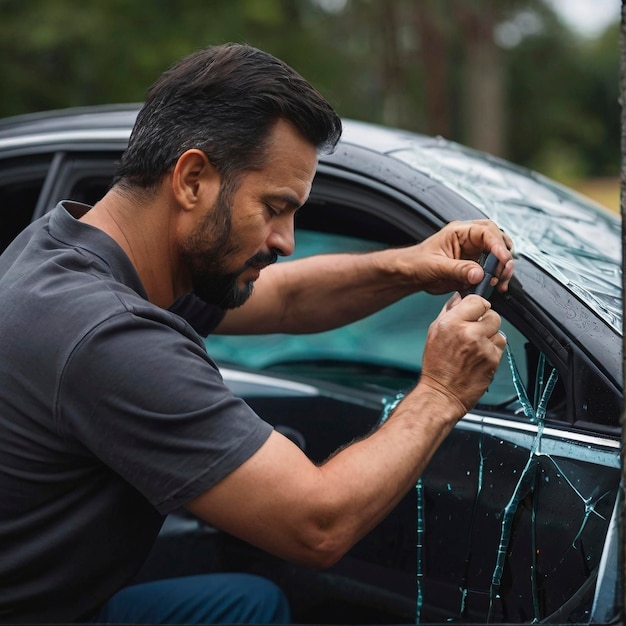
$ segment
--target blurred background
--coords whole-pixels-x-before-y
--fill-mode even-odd
[[[0,0],[0,117],[41,110],[102,103],[141,101],[151,82],[175,60],[199,48],[227,41],[245,42],[264,49],[290,64],[327,96],[342,116],[387,124],[429,134],[441,135],[534,169],[574,187],[610,209],[619,211],[620,118],[619,91],[619,0],[150,0]]]

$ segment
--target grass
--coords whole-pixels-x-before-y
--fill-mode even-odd
[[[577,191],[612,211],[618,213],[620,212],[620,182],[618,177],[613,178],[602,178],[582,180],[570,184],[571,187]]]

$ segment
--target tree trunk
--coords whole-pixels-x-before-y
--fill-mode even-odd
[[[379,33],[381,48],[381,72],[380,79],[383,97],[382,116],[383,123],[390,126],[405,126],[407,109],[407,93],[404,69],[402,64],[399,43],[398,23],[403,9],[403,4],[380,2],[374,5],[376,9],[374,13],[375,19],[373,31]]]
[[[464,37],[465,64],[462,108],[466,133],[462,140],[471,147],[504,157],[504,112],[505,108],[504,81],[500,51],[494,41],[493,34],[499,13],[497,4],[489,2],[482,5],[480,10],[473,6],[461,4],[457,5]]]
[[[419,53],[423,76],[423,87],[425,98],[426,120],[426,132],[431,135],[441,135],[447,138],[451,138],[450,96],[448,43],[442,20],[450,17],[441,15],[433,2],[424,4],[416,5],[413,17],[415,24],[415,28],[419,36]]]

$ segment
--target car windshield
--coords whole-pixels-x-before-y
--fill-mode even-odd
[[[618,218],[567,189],[540,175],[441,139],[427,142],[414,142],[414,146],[393,151],[391,155],[441,183],[466,199],[492,219],[514,239],[517,254],[522,254],[550,273],[604,319],[617,332],[622,332],[622,271],[621,224]]]

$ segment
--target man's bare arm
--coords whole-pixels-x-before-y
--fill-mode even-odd
[[[431,326],[424,354],[422,375],[419,384],[398,406],[388,420],[371,435],[341,450],[321,466],[315,466],[292,442],[275,432],[255,455],[215,486],[188,504],[188,508],[202,518],[220,528],[281,557],[314,566],[328,566],[337,560],[357,541],[383,519],[414,484],[437,448],[456,423],[474,404],[486,389],[501,358],[506,339],[498,333],[500,320],[498,315],[489,309],[489,303],[478,296],[470,296],[461,301],[457,295]]]
[[[425,241],[413,246],[364,254],[343,254],[323,255],[275,265],[265,269],[256,283],[253,294],[244,306],[227,312],[226,316],[215,332],[226,334],[244,334],[280,332],[295,333],[311,333],[338,327],[365,317],[412,293],[422,290],[432,293],[446,293],[466,288],[482,280],[482,269],[475,261],[483,250],[492,250],[500,260],[498,290],[506,290],[513,271],[510,239],[499,230],[493,222],[482,220],[471,222],[453,222]]]

